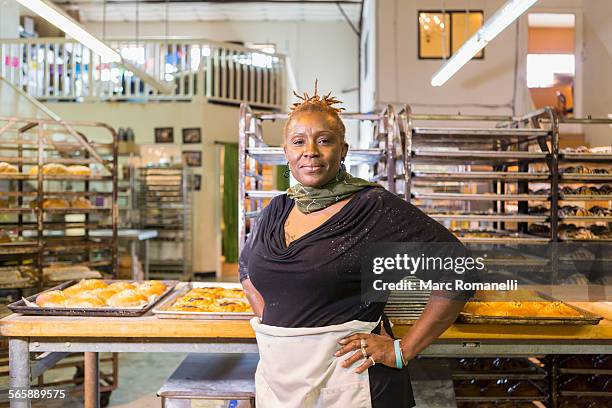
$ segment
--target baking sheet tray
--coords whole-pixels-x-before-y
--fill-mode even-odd
[[[163,293],[154,301],[142,308],[112,308],[108,307],[102,308],[47,308],[27,306],[23,299],[8,305],[9,309],[16,313],[24,315],[68,316],[103,317],[133,317],[140,316],[147,312],[156,304],[172,291],[178,282],[176,281],[162,281],[167,287],[165,292]],[[56,290],[63,290],[77,283],[80,280],[71,280],[26,298],[29,302],[35,302],[36,297],[41,293]],[[103,280],[108,284],[116,282],[134,282],[123,280]]]
[[[548,154],[544,152],[506,151],[494,151],[472,150],[451,150],[447,149],[443,150],[439,150],[420,148],[418,148],[413,150],[414,157],[430,157],[453,158],[464,158],[480,160],[481,159],[495,158],[504,159],[542,159],[546,158]]]
[[[546,180],[550,177],[550,173],[546,172],[497,172],[493,171],[489,172],[483,171],[442,172],[413,171],[413,176],[425,179],[438,180],[456,180],[460,181],[477,180]]]
[[[447,193],[425,193],[413,192],[412,195],[414,199],[430,200],[434,200],[438,199],[443,200],[458,200],[481,201],[548,201],[550,197],[550,194],[489,194],[485,193],[481,194]]]
[[[476,315],[462,311],[459,315],[458,319],[460,323],[479,324],[506,324],[529,325],[596,325],[603,318],[587,311],[561,301],[559,302],[580,313],[582,317],[530,317],[508,316],[496,316]],[[538,293],[543,301],[559,301],[543,294]]]
[[[571,173],[561,173],[561,181],[612,181],[612,174],[593,174]]]
[[[508,222],[545,222],[548,220],[548,216],[532,215],[519,215],[487,214],[427,214],[432,218],[438,220],[456,220],[471,221]]]
[[[588,201],[592,200],[601,201],[605,201],[612,200],[612,195],[589,195],[567,194],[561,194],[559,197],[560,200],[567,201]]]
[[[178,299],[194,288],[215,287],[219,287],[231,289],[242,289],[241,285],[237,283],[205,282],[189,282],[182,289],[178,290],[153,309],[153,313],[159,318],[176,319],[209,320],[213,319],[236,320],[249,320],[255,316],[254,313],[226,312],[193,312],[168,310]]]
[[[612,161],[612,154],[608,153],[564,153],[560,153],[560,158],[563,159],[578,161],[602,161],[607,162]]]

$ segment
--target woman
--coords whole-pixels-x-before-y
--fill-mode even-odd
[[[412,407],[415,403],[405,365],[450,326],[463,306],[466,293],[434,291],[420,318],[402,339],[394,341],[388,322],[382,316],[384,303],[363,302],[361,296],[360,257],[370,244],[378,242],[458,242],[451,233],[410,204],[376,184],[350,176],[346,171],[343,163],[348,151],[344,126],[334,105],[340,102],[329,96],[318,96],[315,84],[315,95],[299,97],[303,102],[294,104],[284,131],[284,150],[290,171],[298,183],[285,194],[274,198],[263,211],[256,227],[251,233],[240,258],[241,282],[257,317],[250,321],[256,333],[260,355],[256,378],[257,406],[267,408],[320,407]]]

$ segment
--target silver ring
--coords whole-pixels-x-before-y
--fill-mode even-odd
[[[372,366],[376,365],[376,363],[372,356],[369,356],[368,359],[372,362]]]
[[[365,339],[360,339],[360,347],[363,348],[367,347],[367,344]]]
[[[367,359],[368,357],[366,352],[364,348],[363,347],[359,350],[361,350],[362,355],[364,359]]]

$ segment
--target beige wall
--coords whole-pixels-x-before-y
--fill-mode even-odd
[[[193,216],[194,224],[194,236],[193,263],[194,271],[202,272],[215,271],[217,264],[217,254],[221,253],[216,240],[215,217],[215,189],[220,172],[215,163],[215,141],[238,142],[238,108],[209,104],[201,102],[181,103],[177,102],[140,104],[141,103],[50,103],[46,104],[65,120],[84,120],[105,122],[116,128],[130,126],[134,129],[137,143],[154,143],[154,127],[173,126],[176,143],[181,144],[181,128],[186,127],[201,127],[203,141],[201,145],[192,144],[184,146],[186,150],[195,150],[201,146],[203,164],[202,168],[194,168],[194,174],[202,174],[202,190],[194,194]],[[280,129],[266,128],[265,133],[270,144],[281,144]]]
[[[377,37],[375,44],[377,57],[374,100],[367,100],[368,93],[362,93],[361,106],[373,104],[380,106],[390,103],[412,103],[415,112],[439,113],[463,113],[510,114],[513,95],[514,71],[517,36],[515,23],[504,31],[486,48],[484,60],[471,61],[443,86],[435,88],[430,85],[431,76],[442,64],[442,60],[419,60],[417,56],[417,33],[416,18],[418,10],[439,8],[440,4],[433,5],[429,0],[366,0],[366,3],[374,3],[376,17],[375,21]],[[612,83],[609,79],[609,74],[612,70],[612,2],[608,0],[540,0],[529,12],[576,13],[576,110],[579,115],[605,116],[612,111]],[[524,15],[520,20],[520,26],[518,38],[519,52],[516,97],[517,114],[528,112],[532,106],[525,79],[525,63],[527,51],[527,19]],[[446,9],[483,9],[486,21],[503,4],[505,0],[448,0],[444,2]],[[610,145],[612,138],[612,128],[606,126],[584,127],[587,141],[593,146]]]

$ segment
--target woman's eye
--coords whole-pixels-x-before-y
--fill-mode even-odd
[[[329,141],[329,139],[325,138],[321,138],[323,139],[319,139],[319,143],[327,144]]]
[[[295,145],[301,145],[303,144],[303,140],[301,140],[297,139],[299,140],[294,140],[293,143]]]

